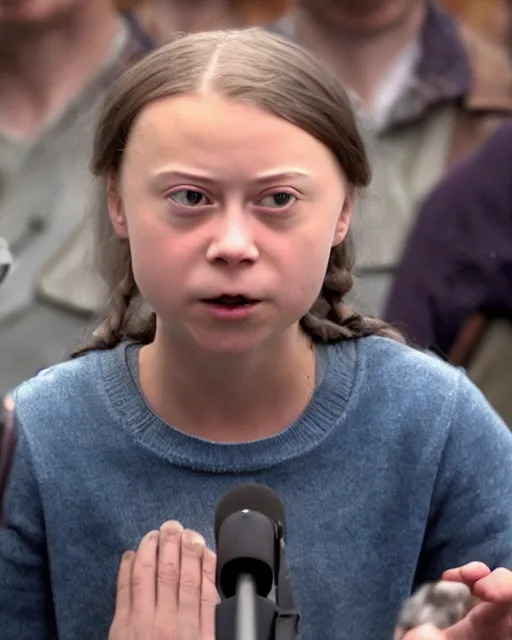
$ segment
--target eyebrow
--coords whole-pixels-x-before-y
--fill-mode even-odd
[[[155,178],[159,179],[164,178],[177,178],[181,180],[193,182],[201,182],[207,184],[214,184],[219,182],[219,181],[204,175],[180,171],[167,170],[161,172],[155,173]],[[264,184],[277,181],[295,178],[306,178],[310,177],[308,173],[300,171],[286,171],[288,172],[271,173],[255,178],[255,183]]]

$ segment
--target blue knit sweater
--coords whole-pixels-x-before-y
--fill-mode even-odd
[[[135,547],[143,535],[172,517],[203,534],[213,549],[213,520],[216,503],[235,484],[251,481],[267,484],[282,496],[287,512],[287,546],[296,600],[302,617],[301,640],[390,640],[400,605],[418,583],[438,578],[443,570],[473,560],[512,568],[512,436],[464,374],[433,358],[390,341],[375,337],[318,348],[317,387],[312,401],[300,419],[277,436],[251,443],[219,444],[191,437],[162,422],[147,406],[137,384],[138,345],[129,343],[107,352],[96,352],[49,369],[17,389],[16,400],[22,433],[7,505],[9,529],[0,533],[0,637],[4,640],[106,640],[113,613],[115,580],[122,551]]]

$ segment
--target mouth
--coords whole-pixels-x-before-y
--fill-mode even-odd
[[[247,319],[253,316],[255,312],[259,307],[261,301],[244,295],[232,295],[224,294],[224,295],[202,300],[205,309],[215,318],[222,321],[239,321]]]
[[[222,307],[229,309],[230,308],[234,309],[238,308],[251,306],[256,304],[260,301],[243,295],[233,295],[223,294],[223,295],[213,298],[202,299],[201,301],[206,304]]]

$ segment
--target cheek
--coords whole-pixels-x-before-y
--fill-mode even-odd
[[[284,247],[280,258],[284,275],[282,283],[282,294],[287,306],[294,309],[298,315],[302,316],[310,309],[320,293],[326,272],[331,246],[332,238],[311,234],[306,234],[297,239],[297,242],[291,243]]]
[[[188,269],[187,256],[191,254],[187,249],[187,245],[182,238],[178,241],[170,231],[142,224],[140,225],[130,225],[130,244],[133,269],[136,282],[142,295],[149,305],[156,310],[163,305],[172,307],[173,299],[179,298],[182,294]]]

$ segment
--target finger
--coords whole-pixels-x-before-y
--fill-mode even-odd
[[[432,625],[428,624],[429,625],[423,625],[409,632],[404,636],[403,640],[446,640],[447,638],[446,634],[438,629]]]
[[[512,612],[512,606],[508,603],[488,603],[484,602],[476,606],[470,613],[470,619],[472,626],[477,629],[479,628],[506,627],[508,635],[504,636],[500,635],[499,638],[509,638],[512,631],[512,623],[510,619]]]
[[[216,606],[220,600],[215,584],[216,558],[215,554],[209,549],[205,548],[203,556],[201,590],[201,610],[200,614],[201,636],[202,640],[215,640],[215,614]]]
[[[116,605],[116,614],[119,613],[124,617],[125,614],[129,615],[131,607],[131,579],[133,563],[135,558],[135,552],[129,551],[123,554],[120,565],[117,582]]]
[[[180,577],[178,598],[179,608],[178,618],[179,628],[179,637],[188,640],[200,637],[200,617],[202,565],[202,560],[205,548],[205,541],[197,532],[185,530],[181,538],[181,552]]]
[[[509,632],[512,631],[512,572],[504,568],[498,568],[489,575],[476,582],[473,588],[473,592],[476,597],[482,601],[470,613],[470,620],[471,624],[478,628],[490,627],[498,625],[509,628]]]
[[[156,586],[157,564],[157,554],[159,535],[159,531],[152,531],[145,535],[141,541],[133,563],[131,586],[132,584],[132,617],[137,628],[142,628],[146,629],[150,627],[154,618],[156,606]]]
[[[135,552],[129,551],[123,554],[120,565],[117,582],[115,610],[111,630],[111,635],[118,629],[125,629],[129,623],[131,608],[131,580],[133,563],[135,556]]]
[[[178,595],[180,568],[181,538],[184,530],[182,525],[176,521],[168,521],[161,526],[160,533],[158,560],[157,593],[157,629],[171,629],[176,628],[178,616]]]
[[[512,608],[512,572],[504,568],[497,568],[487,576],[475,582],[473,588],[473,592],[476,597],[487,602],[510,604]]]
[[[490,574],[491,572],[488,566],[480,562],[472,562],[465,565],[445,571],[442,576],[442,580],[460,582],[462,582],[470,586],[478,580]]]
[[[507,638],[512,637],[512,574],[508,569],[500,568],[495,570],[489,575],[474,583],[473,591],[476,597],[481,600],[466,616],[463,620],[448,629],[447,633],[449,640],[478,640],[482,638]]]
[[[501,640],[509,637],[508,630],[506,635],[501,633],[500,624],[498,628],[492,622],[490,627],[483,617],[479,622],[475,617],[475,612],[478,617],[478,611],[482,605],[479,605],[474,609],[460,621],[447,629],[445,631],[447,640]]]

